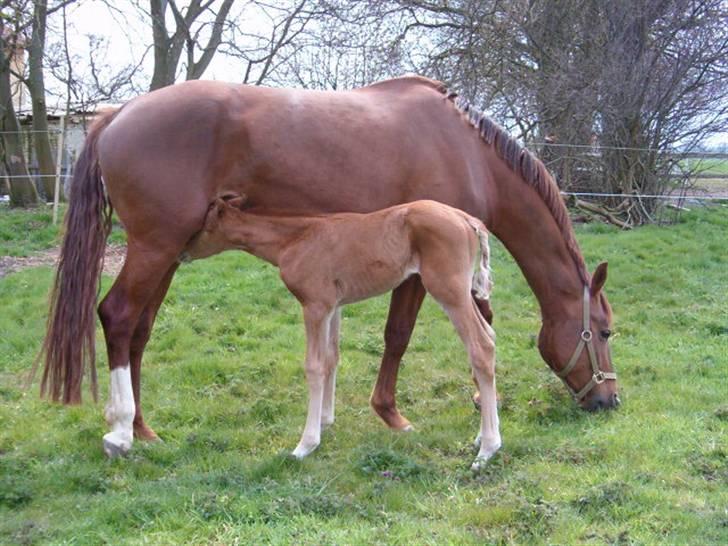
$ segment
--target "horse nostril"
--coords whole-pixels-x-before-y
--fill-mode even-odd
[[[612,407],[618,407],[621,403],[621,401],[617,393],[614,393],[612,396]]]

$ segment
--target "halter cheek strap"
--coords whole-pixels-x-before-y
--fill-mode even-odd
[[[616,372],[604,372],[600,370],[597,356],[593,344],[593,334],[590,328],[590,299],[589,286],[584,286],[583,309],[583,317],[582,330],[578,344],[570,360],[562,370],[555,372],[557,376],[563,380],[567,388],[576,400],[580,400],[586,396],[595,386],[600,384],[607,380],[617,380]],[[570,385],[566,382],[566,378],[573,369],[578,361],[585,347],[587,348],[588,355],[592,371],[592,377],[584,387],[578,391],[572,389]]]

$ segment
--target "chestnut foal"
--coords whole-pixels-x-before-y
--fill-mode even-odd
[[[242,249],[279,267],[282,280],[302,305],[307,339],[305,366],[310,398],[305,429],[293,455],[302,459],[319,445],[321,428],[334,422],[334,400],[341,306],[387,292],[412,275],[419,274],[425,288],[445,310],[466,347],[481,400],[481,422],[478,436],[479,452],[472,468],[479,469],[501,446],[495,387],[495,333],[480,314],[473,299],[488,300],[491,287],[487,231],[481,221],[457,209],[432,201],[417,201],[366,214],[346,213],[312,216],[243,208],[245,197],[225,195],[210,206],[203,229],[186,247],[182,259],[200,259],[230,248]]]

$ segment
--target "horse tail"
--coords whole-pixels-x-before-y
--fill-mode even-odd
[[[70,190],[68,210],[65,216],[65,230],[57,269],[50,296],[50,306],[45,339],[33,369],[40,359],[44,358],[44,368],[40,388],[41,396],[68,404],[80,403],[82,379],[87,368],[91,379],[91,391],[95,402],[98,397],[95,357],[95,310],[106,242],[111,228],[112,205],[105,192],[98,159],[97,143],[102,132],[116,116],[119,110],[110,110],[100,115],[91,126],[76,165]]]
[[[468,222],[471,228],[473,229],[478,240],[478,256],[475,261],[472,282],[472,289],[474,297],[480,300],[488,300],[493,286],[491,269],[490,268],[490,251],[487,231],[482,222],[472,217],[468,217]]]

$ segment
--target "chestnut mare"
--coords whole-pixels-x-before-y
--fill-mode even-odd
[[[255,206],[310,212],[368,212],[420,199],[430,199],[456,207],[482,220],[515,257],[540,305],[543,320],[538,344],[542,357],[555,372],[567,369],[562,378],[584,409],[613,408],[619,401],[608,349],[611,310],[602,289],[606,278],[606,264],[601,264],[590,278],[557,187],[544,165],[493,122],[452,95],[441,83],[420,77],[403,77],[351,91],[331,92],[265,88],[206,81],[190,81],[137,97],[118,110],[101,115],[91,127],[74,173],[63,244],[51,300],[41,392],[69,404],[81,401],[81,382],[87,367],[96,398],[94,308],[112,204],[127,232],[128,247],[125,265],[98,310],[105,335],[112,382],[109,422],[132,418],[135,437],[154,440],[157,436],[144,420],[141,407],[141,361],[155,317],[177,268],[179,254],[202,227],[210,202],[228,192],[245,194]],[[412,276],[393,291],[385,333],[385,350],[370,404],[388,426],[403,431],[411,425],[397,410],[394,393],[400,359],[407,346],[425,291],[419,276]],[[492,317],[489,306],[478,303],[485,318]],[[113,401],[128,400],[133,392],[134,407]]]
[[[309,406],[305,429],[292,455],[302,459],[319,445],[322,427],[334,423],[335,385],[339,351],[340,306],[387,292],[412,275],[419,274],[422,284],[446,312],[465,345],[481,402],[481,425],[476,441],[480,449],[472,468],[477,471],[501,446],[495,389],[495,334],[473,302],[488,300],[491,288],[488,240],[485,226],[477,219],[444,204],[425,200],[399,205],[367,214],[343,213],[324,215],[302,215],[284,211],[276,213],[253,208],[242,211],[246,197],[228,194],[212,203],[202,232],[185,248],[184,257],[191,259],[204,258],[228,249],[244,250],[277,266],[283,282],[302,305],[307,339],[305,370],[309,388]],[[126,426],[131,440],[133,421],[129,418]],[[117,446],[107,446],[107,452],[114,454]]]

